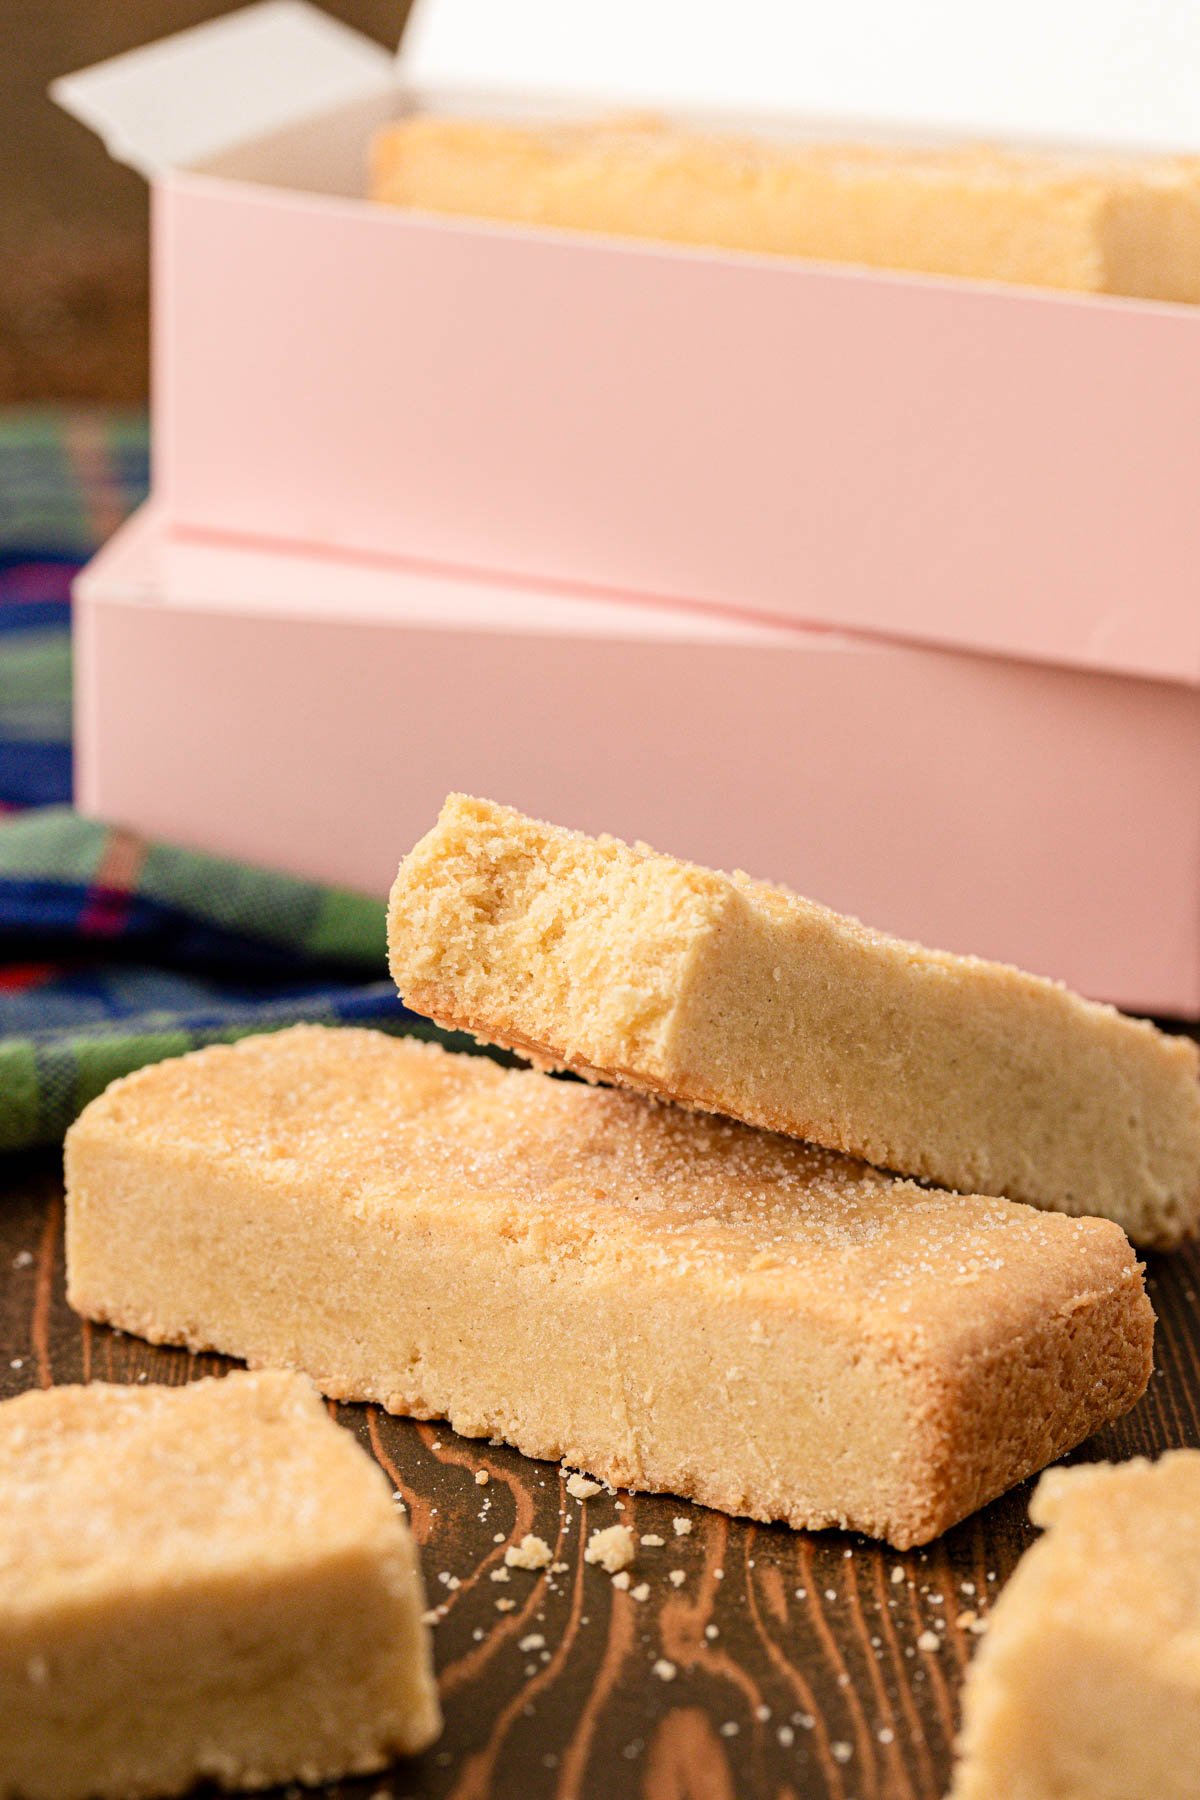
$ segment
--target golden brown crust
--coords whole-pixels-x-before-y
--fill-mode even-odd
[[[32,1800],[140,1800],[183,1792],[204,1778],[235,1789],[335,1779],[383,1768],[396,1752],[421,1750],[439,1733],[440,1721],[416,1550],[381,1470],[330,1417],[310,1381],[277,1369],[167,1387],[94,1384],[28,1392],[0,1406],[0,1790]]]
[[[562,830],[486,801],[451,795],[437,823],[402,863],[392,893],[388,932],[392,972],[406,1003],[440,1022],[528,1055],[538,1067],[563,1069],[793,1135],[955,1191],[992,1193],[1077,1216],[1110,1216],[1140,1245],[1171,1248],[1200,1227],[1200,1056],[1195,1045],[1014,969],[896,941],[786,891],[697,868],[646,848]]]
[[[932,1536],[1135,1401],[1145,1386],[1151,1314],[1129,1246],[1115,1225],[1040,1214],[1008,1202],[929,1191],[796,1141],[607,1088],[582,1086],[372,1033],[300,1028],[158,1065],[118,1083],[83,1113],[68,1139],[68,1295],[79,1310],[157,1340],[303,1367],[326,1393],[450,1422],[466,1435],[500,1436],[528,1454],[568,1460],[610,1480],[800,1527],[847,1524],[906,1546]]]
[[[991,1612],[988,1628],[967,1676],[963,1697],[963,1724],[951,1800],[1062,1800],[1062,1796],[1154,1796],[1154,1800],[1193,1800],[1200,1788],[1200,1661],[1196,1655],[1197,1571],[1200,1567],[1200,1452],[1178,1449],[1151,1463],[1144,1459],[1054,1469],[1043,1476],[1030,1503],[1030,1520],[1047,1530],[1023,1557]]]
[[[665,1081],[615,1065],[598,1068],[556,1046],[529,1036],[509,1026],[487,1028],[480,1021],[456,1016],[445,996],[422,990],[405,1002],[445,1030],[466,1032],[482,1045],[507,1049],[525,1058],[541,1072],[571,1073],[592,1084],[612,1083],[644,1095],[699,1111],[725,1115],[729,1105],[719,1093],[699,1082],[691,1085],[679,1080]],[[814,1119],[806,1119],[795,1110],[748,1104],[737,1115],[753,1127],[821,1144],[844,1155],[879,1166],[887,1166],[876,1145],[849,1130],[828,1131]],[[1133,1236],[1140,1248],[1169,1252],[1194,1238],[1200,1230],[1200,1217],[1192,1213],[1178,1226],[1164,1222],[1144,1227]],[[892,1170],[916,1180],[938,1181],[929,1158],[907,1157],[909,1168]],[[1074,1216],[1089,1216],[1085,1207]]]

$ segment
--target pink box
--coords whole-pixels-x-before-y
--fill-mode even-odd
[[[888,644],[833,632],[779,627],[357,561],[201,542],[174,535],[153,506],[125,527],[76,584],[79,803],[88,812],[142,831],[383,895],[401,853],[429,826],[447,789],[481,792],[569,825],[639,837],[693,859],[777,879],[883,928],[936,945],[1010,960],[1139,1011],[1200,1013],[1200,694],[1183,685]]]
[[[426,0],[397,71],[388,53],[303,8],[275,1],[56,84],[57,96],[153,177],[156,491],[179,528],[431,563],[758,617],[824,624],[1086,668],[1186,681],[1200,679],[1195,472],[1200,462],[1200,312],[1186,307],[1027,291],[402,215],[362,199],[367,143],[378,122],[404,106],[454,104],[450,82],[492,76],[502,104],[519,109],[516,63],[524,58],[542,88],[596,59],[595,90],[647,100],[619,74],[642,62],[684,109],[724,80],[754,118],[783,98],[782,69],[802,101],[871,102],[874,91],[837,76],[893,56],[892,93],[918,92],[909,125],[1102,127],[1105,111],[1023,111],[960,77],[975,112],[950,116],[955,69],[930,90],[930,42],[879,0],[831,9],[752,4],[708,46],[707,81],[685,79],[687,57],[707,41],[703,10],[637,6],[604,8],[604,32],[562,25],[561,0]],[[1125,136],[1177,127],[1169,96],[1142,92],[1153,55],[1122,66]],[[1081,17],[1071,93],[1083,92],[1114,0],[1097,0]],[[987,52],[1037,95],[1036,67],[999,43]],[[756,52],[757,83],[742,69],[731,36]],[[932,8],[952,39],[962,3]]]
[[[902,935],[1017,962],[1141,1011],[1200,1014],[1200,694],[1194,472],[1200,457],[1200,311],[406,216],[363,200],[366,147],[377,124],[409,106],[532,111],[557,90],[568,112],[664,100],[683,116],[794,132],[803,115],[888,120],[900,130],[1194,148],[1200,35],[1122,0],[1063,0],[1052,57],[1043,55],[1044,0],[1012,0],[982,55],[976,10],[948,0],[913,11],[875,0],[818,8],[745,0],[733,15],[680,0],[608,0],[595,30],[553,0],[419,0],[400,61],[296,0],[272,0],[56,84],[55,95],[154,183],[155,500],[78,583],[78,794],[84,809],[148,832],[379,893],[449,787],[478,790],[551,817],[774,877]]]

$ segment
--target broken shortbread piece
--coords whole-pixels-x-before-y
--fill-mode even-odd
[[[1002,1195],[1063,1212],[1110,1216],[1138,1243],[1169,1245],[1194,1230],[1200,1217],[1200,1057],[1196,1045],[1012,968],[896,941],[778,887],[709,871],[648,850],[558,829],[486,801],[450,796],[435,826],[402,863],[392,893],[389,930],[391,970],[406,1004],[443,1023],[528,1054],[535,1061],[641,1089],[797,1136],[954,1190]]]
[[[1182,1449],[1159,1459],[1052,1469],[1041,1479],[1030,1506],[1030,1517],[1047,1532],[1026,1554],[990,1612],[989,1628],[966,1678],[960,1755],[951,1800],[1150,1800],[1193,1800],[1200,1791],[1200,1452]]]
[[[233,1788],[324,1782],[380,1769],[394,1753],[424,1749],[441,1729],[415,1548],[382,1474],[299,1376],[275,1372],[167,1387],[65,1387],[22,1395],[0,1407],[0,1791],[29,1800],[125,1800],[178,1793],[205,1779]]]
[[[383,127],[373,146],[371,193],[376,200],[416,209],[519,223],[1031,285],[1200,301],[1200,158],[1172,154],[1069,151],[976,145],[892,145],[860,141],[794,141],[700,133],[648,119],[536,123],[464,119],[416,113]]]
[[[67,1290],[76,1309],[151,1338],[305,1369],[328,1394],[449,1421],[467,1435],[503,1438],[528,1454],[588,1468],[615,1486],[676,1492],[732,1512],[804,1526],[848,1525],[905,1545],[926,1540],[1129,1408],[1148,1381],[1153,1318],[1132,1251],[1116,1226],[923,1189],[817,1149],[716,1118],[367,1031],[299,1027],[140,1069],[87,1106],[67,1137]]]
[[[626,1525],[617,1524],[607,1528],[594,1530],[590,1535],[584,1554],[584,1561],[590,1564],[598,1564],[608,1573],[613,1575],[624,1570],[634,1561],[635,1549],[632,1533]]]

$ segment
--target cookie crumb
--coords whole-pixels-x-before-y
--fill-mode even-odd
[[[660,1680],[671,1681],[675,1679],[677,1672],[676,1664],[665,1658],[659,1658],[653,1665],[653,1672]]]
[[[608,1574],[614,1574],[625,1569],[634,1559],[635,1551],[632,1533],[626,1525],[618,1524],[605,1529],[599,1529],[592,1532],[584,1553],[585,1562],[602,1566]]]
[[[693,1523],[689,1518],[682,1516],[674,1516],[672,1522],[673,1530],[676,1536],[681,1536],[691,1535],[693,1528]]]
[[[601,1492],[601,1483],[579,1473],[573,1473],[568,1476],[566,1484],[567,1492],[573,1497],[580,1500],[586,1500]]]
[[[527,1533],[517,1546],[509,1546],[505,1552],[505,1563],[507,1567],[533,1571],[547,1567],[551,1562],[553,1554],[548,1544],[541,1537]]]
[[[940,1647],[940,1639],[932,1630],[926,1629],[918,1636],[916,1641],[918,1649],[928,1653],[936,1652]]]

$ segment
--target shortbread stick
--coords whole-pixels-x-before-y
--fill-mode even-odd
[[[1200,157],[1018,150],[975,145],[927,148],[854,142],[786,141],[704,134],[649,121],[527,124],[415,115],[384,127],[372,148],[372,197],[397,206],[508,222],[1017,284],[1195,302],[1200,299]]]
[[[305,1370],[327,1394],[448,1421],[463,1434],[500,1437],[532,1456],[564,1460],[618,1485],[680,1494],[733,1513],[805,1527],[848,1525],[903,1546],[925,1541],[1131,1406],[1149,1379],[1152,1317],[1129,1243],[1111,1223],[1050,1217],[1007,1202],[929,1192],[817,1149],[716,1118],[370,1032],[303,1028],[196,1053],[125,1077],[87,1108],[68,1135],[67,1292],[77,1310],[151,1338]]]
[[[441,1728],[416,1554],[385,1477],[348,1433],[333,1423],[310,1383],[295,1374],[273,1372],[201,1381],[182,1388],[67,1387],[25,1394],[0,1406],[0,1792],[30,1800],[128,1800],[181,1793],[204,1779],[238,1789],[330,1780],[380,1769],[396,1753],[424,1749]]]
[[[1168,1246],[1194,1231],[1200,1214],[1200,1058],[1195,1045],[1014,969],[889,938],[781,888],[709,871],[649,850],[554,828],[503,806],[455,795],[400,868],[391,898],[389,934],[391,970],[406,1004],[438,1021],[522,1052],[539,1064],[645,1090],[790,1134],[951,1189],[1004,1196],[1054,1210],[1113,1218],[1139,1244]]]
[[[1041,1480],[1030,1506],[1030,1517],[1048,1532],[1027,1552],[1000,1596],[965,1683],[962,1753],[950,1800],[1196,1800],[1200,1781],[1200,1452],[1181,1449],[1152,1464],[1143,1459],[1049,1471]]]

